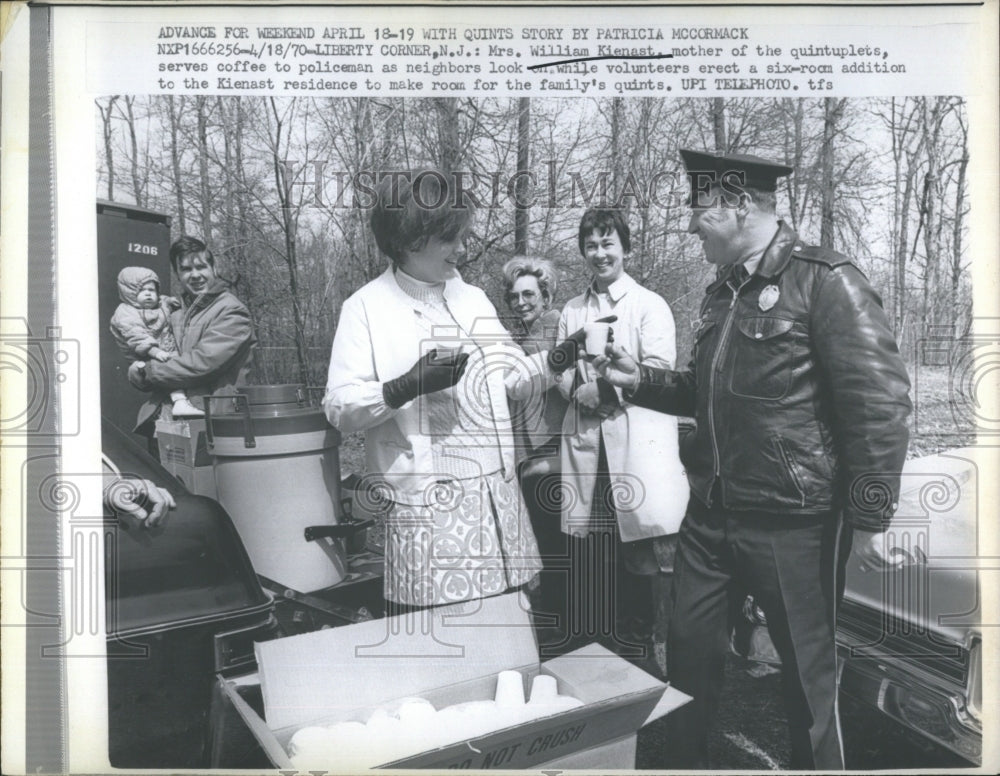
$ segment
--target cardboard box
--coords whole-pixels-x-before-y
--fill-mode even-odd
[[[542,764],[546,770],[552,769],[567,770],[633,770],[635,766],[637,746],[637,734],[633,734],[624,738],[572,753],[548,761]]]
[[[169,461],[193,467],[211,466],[212,458],[207,449],[205,420],[196,418],[187,420],[156,420],[155,427],[162,463]]]
[[[157,420],[155,426],[161,464],[172,474],[179,479],[190,492],[217,499],[218,497],[211,457],[208,451],[205,430],[205,421],[200,419],[189,420]]]
[[[408,768],[523,769],[557,761],[592,763],[591,767],[634,767],[635,731],[691,699],[594,643],[540,665],[526,602],[518,593],[500,596],[261,643],[256,648],[265,713],[263,720],[231,686],[223,688],[273,763],[280,768],[294,768],[288,752],[289,741],[300,728],[344,721],[365,722],[374,710],[407,697],[421,696],[440,709],[463,701],[493,699],[498,672],[509,668],[521,672],[526,690],[538,672],[556,677],[560,694],[572,695],[584,703],[580,707],[381,764],[377,767]]]

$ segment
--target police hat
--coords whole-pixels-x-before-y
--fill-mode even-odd
[[[745,154],[715,154],[685,149],[679,151],[683,160],[692,190],[692,199],[695,192],[707,194],[712,185],[722,185],[726,182],[741,187],[750,187],[762,192],[772,193],[776,191],[778,179],[792,173],[794,168],[753,155]]]

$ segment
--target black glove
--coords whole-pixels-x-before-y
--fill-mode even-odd
[[[407,373],[383,384],[383,398],[388,405],[395,409],[419,396],[454,386],[459,380],[464,372],[468,358],[466,353],[439,353],[437,349],[433,349],[418,360]]]
[[[586,338],[584,329],[582,327],[549,351],[548,360],[549,368],[556,373],[561,373],[574,366],[579,357]],[[614,323],[618,316],[612,315],[597,320],[596,323]]]

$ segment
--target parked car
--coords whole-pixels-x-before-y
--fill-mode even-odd
[[[841,692],[875,707],[908,728],[978,765],[982,756],[982,636],[978,569],[980,521],[985,515],[979,500],[979,471],[974,447],[909,460],[903,470],[900,504],[891,529],[906,557],[906,565],[894,571],[882,572],[865,568],[854,554],[847,561],[845,594],[838,614],[837,641],[842,667]],[[732,640],[735,653],[764,663],[781,664],[766,632],[766,617],[752,599],[747,600]]]
[[[206,732],[215,675],[254,670],[254,642],[278,636],[274,598],[262,589],[238,534],[225,510],[216,501],[192,494],[129,436],[105,418],[102,427],[103,456],[121,473],[147,479],[170,491],[178,504],[157,527],[149,528],[110,516],[105,517],[105,559],[109,737],[109,760],[114,767],[130,769],[150,767],[205,768],[209,763]]]

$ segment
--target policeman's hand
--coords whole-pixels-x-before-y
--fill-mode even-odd
[[[407,373],[383,384],[383,398],[390,407],[396,409],[420,395],[431,393],[454,386],[459,380],[464,372],[468,359],[468,354],[455,351],[433,349],[418,360]]]
[[[906,555],[902,549],[890,546],[886,532],[874,532],[854,528],[853,551],[860,560],[862,570],[869,570],[884,571],[901,567],[904,563]]]
[[[623,347],[615,344],[610,344],[606,350],[605,355],[597,356],[592,364],[600,372],[604,379],[613,385],[623,388],[634,388],[637,384],[640,372],[639,365],[627,352]]]
[[[564,340],[549,351],[548,364],[551,370],[557,374],[561,373],[574,366],[584,348],[586,337],[585,328],[581,328],[571,334]],[[596,323],[614,323],[618,316],[612,315],[597,320]]]
[[[161,522],[168,510],[176,507],[176,503],[172,495],[166,490],[157,486],[149,480],[130,477],[119,477],[109,482],[104,489],[104,505],[117,516],[128,515],[142,523],[147,528],[152,527]]]

